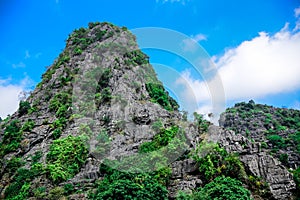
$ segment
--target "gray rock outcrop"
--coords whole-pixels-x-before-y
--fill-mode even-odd
[[[217,142],[229,152],[232,153],[238,153],[241,160],[245,166],[246,170],[255,176],[263,178],[269,185],[270,190],[274,198],[279,200],[284,199],[290,199],[292,196],[292,192],[296,189],[292,174],[287,170],[285,166],[280,163],[277,159],[269,155],[265,152],[261,150],[259,143],[253,142],[241,135],[229,130],[226,130],[216,126],[210,126],[207,139],[210,142]]]

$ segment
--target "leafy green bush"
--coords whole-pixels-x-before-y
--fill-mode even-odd
[[[142,199],[149,200],[155,199],[159,200],[164,199],[168,199],[168,192],[165,186],[160,183],[158,179],[154,175],[146,174],[147,173],[141,174],[133,174],[122,172],[115,170],[105,167],[107,168],[100,168],[103,174],[103,169],[106,173],[106,176],[104,178],[99,184],[96,193],[90,195],[90,199],[98,200],[107,199],[122,199],[126,200],[137,199]]]
[[[199,170],[204,182],[208,183],[218,176],[223,175],[227,176],[241,180],[246,180],[246,175],[245,170],[243,165],[239,159],[237,155],[227,153],[225,149],[221,148],[216,144],[212,143],[203,143],[197,147],[195,152],[191,153],[193,158],[199,165]]]
[[[38,163],[39,161],[42,157],[42,151],[36,151],[34,155],[31,156],[31,160],[32,158],[31,163],[32,165]]]
[[[6,189],[4,193],[6,198],[9,199],[13,200],[26,199],[26,198],[29,194],[30,182],[37,174],[33,173],[29,170],[24,168],[19,168],[17,171],[16,175],[14,176],[13,181]]]
[[[175,137],[179,130],[179,127],[177,126],[172,126],[171,128],[167,129],[161,129],[159,133],[155,135],[152,141],[150,142],[145,142],[141,144],[139,148],[139,152],[144,153],[152,152],[153,151],[157,150],[162,147],[168,145],[171,140]]]
[[[27,114],[31,107],[30,103],[27,101],[20,101],[19,104],[19,109],[18,114],[19,112],[19,117],[24,115]]]
[[[110,88],[105,88],[103,89],[101,95],[102,93],[102,99],[101,97],[102,103],[107,102],[109,102],[111,100],[112,96],[111,97],[111,92]]]
[[[295,132],[297,133],[291,134],[289,136],[289,141],[291,141],[295,142],[296,150],[297,148],[297,153],[300,154],[300,125],[298,131]]]
[[[19,148],[21,140],[22,140],[22,132],[20,129],[19,121],[17,120],[13,120],[10,124],[6,126],[2,140],[2,142],[0,146],[1,154],[10,152],[15,150],[18,148]]]
[[[5,170],[6,173],[6,171],[11,175],[13,175],[17,170],[19,168],[25,164],[26,163],[21,160],[23,159],[14,156],[9,160],[5,162],[7,162]]]
[[[63,188],[64,188],[64,194],[67,195],[72,194],[75,190],[73,184],[68,183],[66,184],[65,184]]]
[[[194,115],[194,120],[196,123],[199,129],[200,134],[201,133],[209,131],[208,130],[209,125],[210,125],[209,121],[206,120],[202,117],[204,116],[195,112],[193,113]]]
[[[296,184],[296,195],[299,200],[300,196],[300,167],[297,168],[297,169],[293,171],[293,174],[294,180]]]
[[[54,124],[51,124],[51,128],[53,128],[54,129],[52,133],[52,135],[54,139],[58,139],[61,135],[67,123],[67,119],[64,117],[59,117],[61,118],[57,119],[52,123]]]
[[[216,178],[211,182],[207,184],[202,188],[199,189],[195,194],[195,200],[221,199],[239,200],[241,199],[246,200],[250,200],[251,198],[251,194],[248,190],[244,188],[241,182],[233,178],[222,176],[220,176]]]
[[[82,50],[80,47],[76,47],[74,50],[74,54],[77,55],[81,55],[83,51]]]
[[[280,154],[279,156],[279,160],[283,163],[287,163],[288,161],[288,156],[285,152],[284,154]]]
[[[140,50],[134,50],[130,52],[128,52],[123,56],[126,58],[128,58],[128,64],[139,65],[148,64],[149,62],[149,57]]]
[[[64,189],[60,187],[56,187],[50,190],[48,195],[48,199],[52,200],[56,200],[61,199],[64,195]]]
[[[6,198],[9,200],[14,200],[27,199],[28,196],[29,198],[29,193],[31,185],[29,184],[31,183],[24,183],[20,189],[21,190],[18,190],[16,195],[11,197],[12,198]]]
[[[80,28],[80,29],[74,31],[69,40],[72,40],[73,45],[77,45],[78,46],[74,49],[74,53],[78,55],[82,53],[82,51],[86,49],[89,45],[96,41],[102,41],[105,37],[106,34],[106,38],[109,37],[113,36],[114,32],[112,31],[108,32],[108,35],[106,30],[102,30],[99,28],[93,29],[94,33],[92,33],[96,36],[94,38],[90,38],[88,35],[88,34],[91,30],[92,29],[101,23],[95,22],[97,23],[89,23],[89,29]],[[80,48],[80,52],[79,50]]]
[[[261,142],[261,147],[264,148],[268,148],[268,146],[266,142]]]
[[[268,184],[262,178],[250,175],[248,178],[247,185],[249,186],[249,190],[253,191],[252,192],[252,194],[257,194],[261,197],[265,199],[265,198],[267,199],[271,194]]]
[[[161,120],[160,119],[156,121],[152,124],[152,128],[155,132],[159,132],[163,127],[163,124]]]
[[[97,41],[101,41],[107,32],[108,31],[103,30],[103,31],[99,29],[99,31],[98,29],[96,35],[95,33],[96,39]]]
[[[285,148],[286,146],[284,139],[280,136],[278,135],[271,135],[267,136],[267,138],[272,145],[273,145],[273,149],[278,149]]]
[[[156,103],[160,104],[163,108],[169,111],[176,110],[180,107],[179,106],[175,100],[171,97],[169,96],[167,90],[166,92],[162,84],[149,82],[149,83],[146,84],[146,89],[148,92],[153,102]]]
[[[38,199],[45,199],[46,195],[46,187],[40,187],[36,188],[33,192],[35,198],[36,197]]]
[[[22,131],[26,131],[30,132],[34,127],[35,126],[35,122],[31,119],[29,119],[29,120],[25,122],[21,129]]]
[[[106,179],[105,178],[99,186],[96,194],[91,196],[91,199],[99,200],[106,199],[125,199],[123,200],[140,199],[151,200],[155,199],[159,200],[163,199],[167,199],[168,193],[167,189],[155,181],[150,177],[141,178],[137,181],[128,179],[117,179],[111,182]]]
[[[95,77],[98,81],[97,89],[96,90],[97,92],[101,92],[103,89],[108,87],[109,85],[109,80],[112,76],[112,74],[111,69],[104,69],[104,70],[97,73],[100,74],[96,77]]]
[[[69,136],[61,139],[54,140],[47,155],[47,170],[49,177],[53,182],[58,183],[66,180],[73,177],[77,173],[78,173],[82,165],[85,161],[88,153],[87,148],[80,138],[80,137]]]
[[[61,85],[59,86],[64,86],[68,84],[68,83],[72,81],[73,77],[71,75],[63,76],[61,75],[59,78]]]
[[[95,96],[95,102],[98,107],[102,104],[107,103],[109,103],[112,98],[111,91],[109,87],[105,88],[104,88],[101,93],[96,93]]]
[[[176,200],[193,200],[194,199],[192,194],[189,194],[183,191],[179,191],[176,196]]]
[[[68,115],[68,109],[71,105],[72,101],[71,95],[65,92],[62,92],[57,94],[50,100],[50,103],[49,110],[56,113],[56,117],[60,118],[61,117],[67,117]]]

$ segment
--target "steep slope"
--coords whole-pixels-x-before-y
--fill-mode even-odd
[[[299,182],[300,148],[300,111],[291,109],[281,108],[275,108],[271,106],[256,104],[252,100],[247,103],[242,102],[237,104],[232,108],[228,108],[225,113],[223,113],[220,119],[220,125],[227,129],[232,130],[237,134],[241,134],[242,137],[247,138],[246,140],[251,141],[252,145],[251,149],[255,148],[258,153],[251,156],[252,153],[247,153],[241,160],[248,164],[249,170],[266,180],[274,193],[280,193],[284,194],[288,189],[292,191],[294,183],[290,180],[293,174],[288,173],[287,169],[293,173],[295,181],[297,185],[297,192],[300,188]],[[243,148],[248,145],[243,144]]]
[[[23,198],[37,194],[44,199],[51,198],[51,192],[56,194],[58,185],[64,186],[68,183],[76,190],[82,190],[86,192],[102,176],[99,171],[100,164],[104,159],[117,160],[138,153],[140,145],[153,139],[154,135],[159,134],[166,139],[165,132],[178,132],[179,127],[177,122],[182,118],[178,111],[178,104],[170,97],[156,77],[154,70],[149,64],[148,57],[139,50],[134,37],[126,28],[120,28],[108,23],[90,23],[87,29],[81,28],[73,32],[68,39],[66,47],[53,64],[42,77],[42,81],[25,101],[21,101],[19,110],[1,124],[1,181],[0,190],[2,197],[11,198],[16,197]],[[121,165],[123,170],[138,170],[139,162],[136,166],[126,168],[126,164]],[[149,171],[153,171],[155,166],[149,166]],[[167,145],[168,141],[159,146]]]
[[[297,168],[299,161],[296,150],[297,142],[283,148],[263,134],[266,128],[257,125],[253,127],[248,121],[255,120],[261,125],[264,118],[252,119],[253,109],[258,107],[251,101],[252,108],[244,114],[241,113],[249,104],[240,104],[243,108],[234,112],[229,108],[222,116],[221,123],[222,127],[217,127],[204,120],[202,116],[195,113],[193,122],[188,121],[178,110],[178,104],[170,97],[157,77],[146,55],[140,51],[133,35],[125,28],[120,28],[108,23],[90,23],[88,27],[76,30],[68,37],[65,49],[43,75],[42,80],[28,98],[21,101],[18,112],[0,122],[0,144],[0,189],[1,199],[152,199],[252,199],[294,199],[295,182],[285,166]],[[298,137],[298,113],[291,110],[286,110],[291,119],[287,121],[292,125],[284,127],[288,138]],[[281,160],[280,153],[270,150],[274,147],[286,153],[288,162],[283,165],[273,155]],[[259,146],[262,139],[267,141],[264,149]],[[252,114],[247,118],[239,116]],[[270,115],[277,110],[272,108]],[[268,116],[279,121],[278,117]],[[267,123],[272,128],[277,126]],[[252,131],[249,136],[248,129]]]
[[[221,116],[220,125],[233,130],[255,141],[261,143],[261,148],[269,152],[281,161],[286,167],[294,169],[300,166],[300,111],[291,109],[281,108],[275,108],[271,106],[256,104],[252,101],[248,103],[241,103],[237,104],[232,108],[228,108],[223,116]]]

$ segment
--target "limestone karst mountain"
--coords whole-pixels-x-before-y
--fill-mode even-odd
[[[295,199],[297,194],[292,172],[297,184],[299,184],[299,139],[299,112],[285,109],[289,113],[290,123],[281,124],[283,130],[275,129],[272,123],[265,124],[266,117],[276,120],[284,119],[286,115],[273,117],[274,111],[268,113],[263,108],[259,111],[255,103],[243,104],[239,107],[230,109],[223,114],[220,123],[222,127],[214,126],[203,119],[201,115],[196,114],[192,123],[180,112],[178,103],[170,96],[156,76],[155,72],[149,63],[148,56],[140,51],[133,35],[125,28],[117,27],[109,23],[90,23],[88,27],[75,30],[68,38],[65,49],[43,75],[42,80],[28,98],[20,102],[20,106],[17,112],[1,122],[0,137],[1,174],[0,191],[2,199],[189,199],[211,199],[215,198],[228,199]],[[276,133],[285,141],[295,141],[283,147],[277,144]],[[267,130],[272,135],[266,135]],[[273,146],[278,151],[272,151]]]

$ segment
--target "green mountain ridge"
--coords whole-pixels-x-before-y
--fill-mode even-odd
[[[232,108],[228,108],[220,117],[220,128],[203,119],[201,115],[194,113],[194,121],[187,121],[186,117],[179,111],[179,105],[168,93],[158,79],[147,55],[139,50],[135,37],[124,27],[120,28],[109,23],[100,23],[96,22],[74,31],[67,40],[65,49],[43,75],[42,80],[28,98],[20,102],[18,111],[11,116],[0,122],[0,175],[0,199],[189,199],[299,199],[299,151],[300,111],[296,110],[274,108],[269,106],[256,104],[252,101],[238,104]]]

